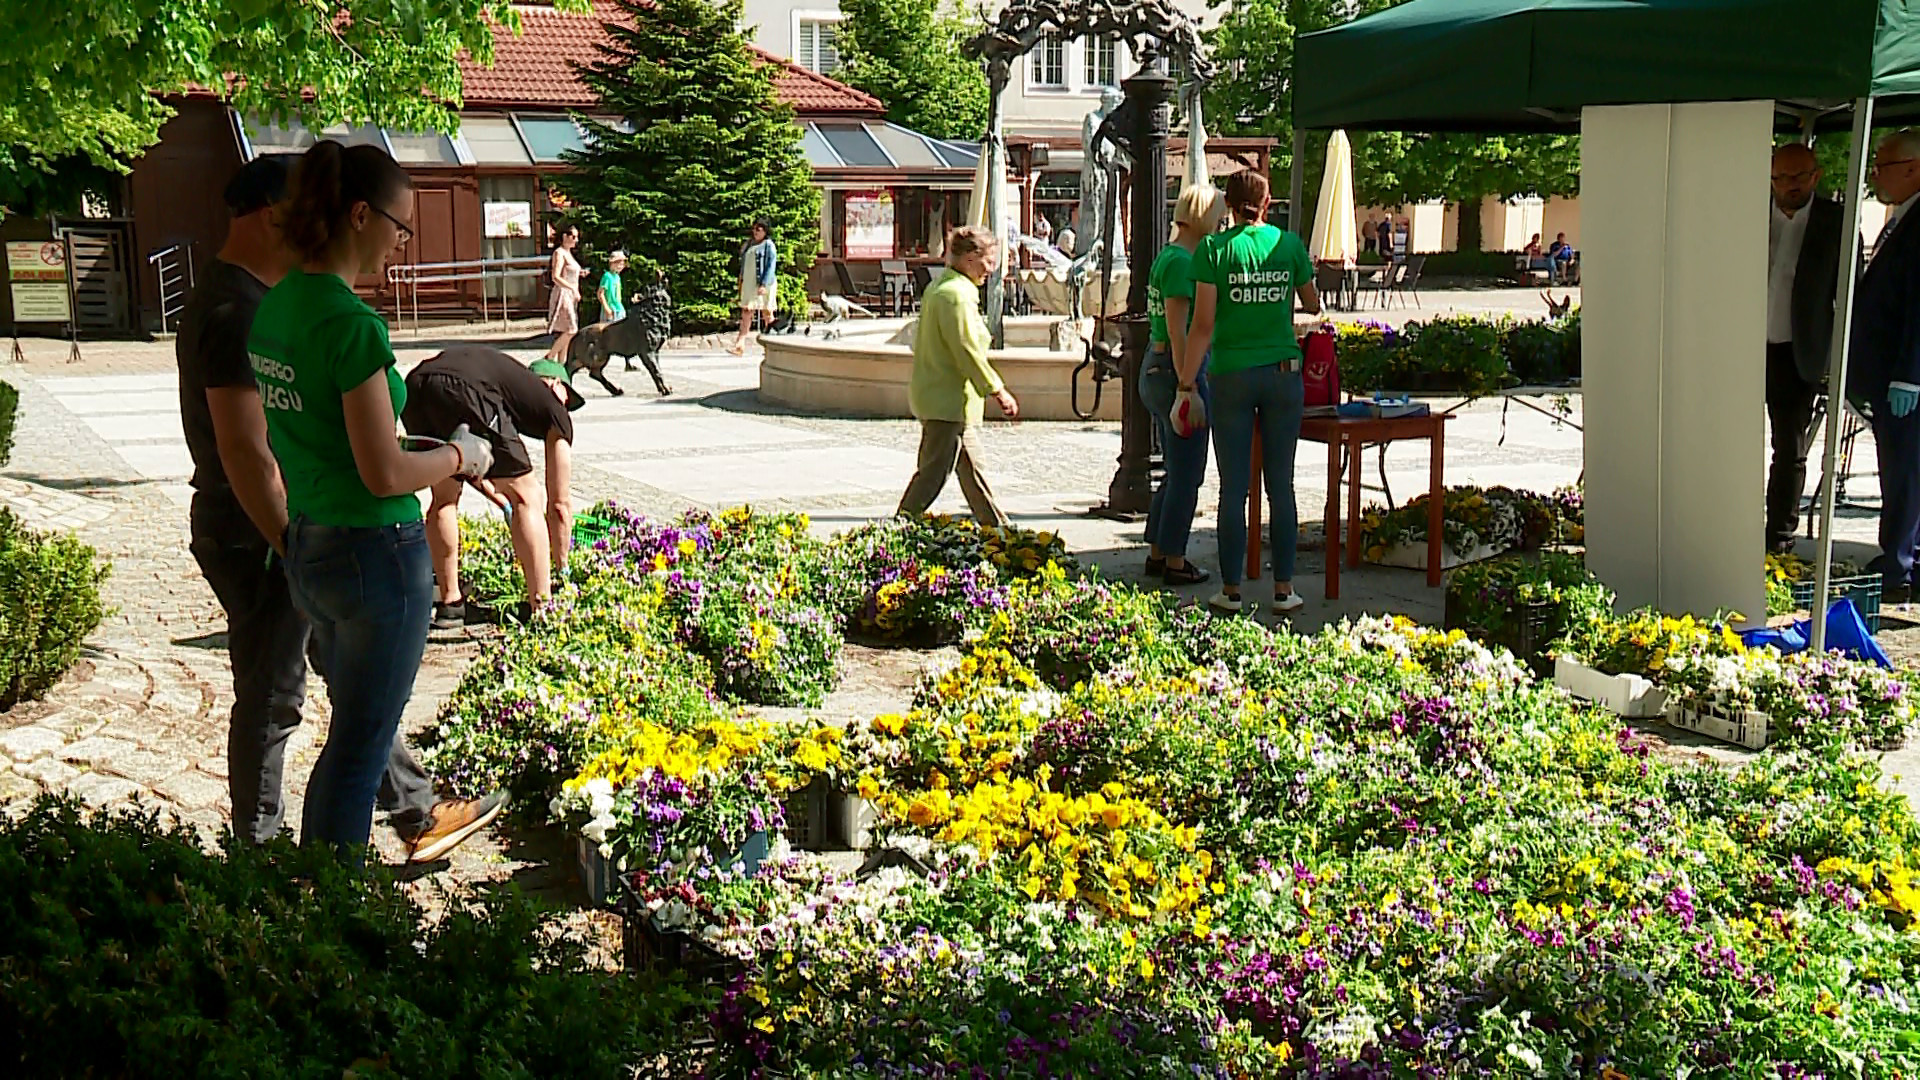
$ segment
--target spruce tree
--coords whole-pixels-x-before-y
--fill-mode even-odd
[[[603,112],[625,118],[628,131],[589,121],[588,149],[567,156],[575,171],[554,183],[572,206],[567,218],[581,227],[583,240],[596,256],[620,247],[630,253],[629,286],[663,270],[674,301],[676,330],[711,330],[733,323],[738,313],[740,252],[754,220],[768,220],[780,252],[780,291],[783,311],[805,308],[805,272],[818,253],[820,200],[790,107],[778,100],[773,84],[779,69],[756,54],[738,29],[742,0],[620,0],[621,14],[608,24],[609,38],[595,61],[575,66],[601,100]]]

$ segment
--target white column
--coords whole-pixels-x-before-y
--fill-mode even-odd
[[[1619,595],[1623,609],[1650,603],[1668,611],[1707,614],[1723,608],[1763,618],[1764,356],[1768,187],[1772,102],[1751,102],[1587,108],[1582,114],[1582,318],[1588,563]]]

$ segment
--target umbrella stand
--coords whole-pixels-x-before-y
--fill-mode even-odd
[[[1858,271],[1860,198],[1864,187],[1866,158],[1873,152],[1868,143],[1873,119],[1874,99],[1869,97],[1856,101],[1849,157],[1835,314],[1827,383],[1828,400],[1820,500],[1821,520],[1817,554],[1815,600],[1812,606],[1812,647],[1816,654],[1825,652],[1827,599],[1830,585],[1837,477],[1835,473],[1842,418],[1846,405],[1846,379],[1853,305],[1852,296]]]

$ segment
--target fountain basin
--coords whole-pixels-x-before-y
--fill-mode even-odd
[[[911,346],[905,344],[907,324],[898,319],[835,323],[842,336],[828,341],[818,324],[811,335],[762,336],[759,340],[766,354],[760,368],[760,397],[767,402],[805,412],[833,413],[882,418],[912,418],[907,394],[913,363]],[[988,354],[991,362],[1018,401],[1022,420],[1078,421],[1072,409],[1072,373],[1085,357],[1084,346],[1056,352],[1050,346],[1058,316],[1027,316],[1006,320],[1008,347]],[[1096,420],[1120,420],[1123,389],[1118,379],[1103,384]],[[1091,408],[1093,386],[1083,372],[1080,389],[1082,406]],[[989,403],[986,414],[990,420],[1000,413]]]

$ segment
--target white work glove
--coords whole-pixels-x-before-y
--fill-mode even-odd
[[[455,474],[470,479],[479,479],[484,477],[494,463],[490,444],[470,431],[468,424],[462,423],[452,433],[447,441],[449,445],[454,446],[460,454],[461,462]]]
[[[1194,388],[1178,390],[1170,415],[1173,430],[1182,438],[1190,437],[1207,426],[1208,420],[1204,401]]]

